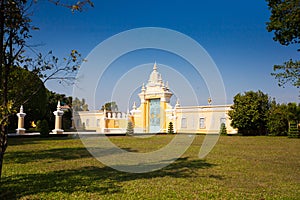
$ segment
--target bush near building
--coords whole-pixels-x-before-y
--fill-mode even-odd
[[[220,130],[220,134],[223,135],[227,135],[227,131],[225,123],[221,123]]]
[[[169,122],[168,129],[168,134],[174,134],[174,130],[173,123],[171,122]]]
[[[133,135],[134,134],[134,130],[133,123],[130,121],[128,121],[126,132],[126,135]]]

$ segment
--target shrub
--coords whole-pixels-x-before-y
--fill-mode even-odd
[[[37,123],[37,130],[40,132],[41,136],[48,136],[49,134],[49,128],[48,123],[45,119],[41,121],[40,119]]]
[[[168,134],[174,134],[174,132],[173,123],[171,122],[169,122],[168,129]]]
[[[126,132],[126,135],[133,135],[134,134],[134,130],[133,123],[130,121],[128,121]]]
[[[219,134],[220,133],[222,135],[227,135],[227,131],[225,123],[221,123],[220,130]]]

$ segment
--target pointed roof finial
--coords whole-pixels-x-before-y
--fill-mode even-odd
[[[135,103],[134,101],[132,109],[133,108],[135,111],[136,109],[136,101]]]
[[[165,85],[163,81],[161,81],[161,85],[162,89],[165,89]]]
[[[129,117],[130,113],[128,107],[127,110],[127,117]]]
[[[160,74],[158,74],[158,81],[160,85],[163,85],[162,75]]]
[[[153,67],[154,68],[152,69],[156,71],[157,69],[157,65],[156,60]]]
[[[23,113],[23,105],[21,105],[20,109],[20,113]]]
[[[180,107],[179,99],[177,99],[175,107]]]
[[[145,84],[143,82],[142,89],[140,90],[145,91]]]
[[[208,105],[211,105],[212,104],[212,100],[210,96],[208,99]]]
[[[61,108],[60,99],[59,101],[58,99],[57,110],[61,110]]]

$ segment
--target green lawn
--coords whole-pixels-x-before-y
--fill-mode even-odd
[[[221,136],[213,151],[203,160],[198,159],[198,155],[204,136],[197,136],[192,145],[182,157],[167,167],[155,172],[140,174],[135,174],[120,172],[105,166],[92,157],[84,147],[79,139],[55,138],[42,139],[36,138],[9,138],[9,146],[5,155],[5,160],[3,168],[3,175],[0,190],[0,199],[300,199],[300,140],[281,137],[257,137]],[[114,143],[125,149],[129,148],[139,152],[145,152],[160,148],[166,144],[172,139],[173,135],[159,135],[154,137],[142,139],[133,137],[110,137]]]

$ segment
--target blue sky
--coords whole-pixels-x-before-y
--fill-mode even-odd
[[[227,97],[227,103],[232,103],[233,98],[237,93],[252,90],[261,90],[280,102],[299,102],[299,90],[293,87],[279,88],[276,81],[270,74],[274,64],[280,64],[291,58],[300,58],[294,46],[285,47],[272,40],[273,34],[266,31],[265,24],[268,20],[270,14],[266,2],[262,0],[244,1],[237,0],[227,1],[187,1],[178,0],[166,1],[150,1],[130,0],[126,1],[110,0],[94,1],[95,7],[81,13],[73,13],[65,8],[58,7],[41,0],[34,7],[33,23],[41,29],[33,33],[32,44],[44,44],[37,49],[44,52],[51,50],[61,58],[67,55],[71,49],[77,49],[85,57],[100,43],[111,36],[130,29],[142,27],[162,27],[178,31],[196,40],[210,55],[216,64],[222,76],[225,85]],[[156,62],[163,64],[172,65],[171,56],[165,53],[147,51],[149,52],[137,52],[134,56],[130,55],[124,60],[124,65],[129,66],[132,62],[133,66]],[[56,81],[47,83],[48,89],[61,93],[72,94],[71,88],[59,85]],[[209,95],[204,85],[199,82],[199,86],[194,86],[200,99],[199,104],[205,104]],[[110,100],[110,96],[106,96],[101,90],[101,96],[95,100],[100,104]],[[113,85],[117,79],[108,79],[107,85]],[[118,67],[112,69],[110,74],[118,74]],[[124,110],[128,102],[118,102]],[[152,68],[148,68],[143,72],[150,73]],[[191,82],[196,84],[198,80],[194,80],[191,75]],[[167,75],[162,73],[164,79],[168,79]],[[182,102],[183,106],[192,102]],[[122,57],[117,63],[121,66]]]

